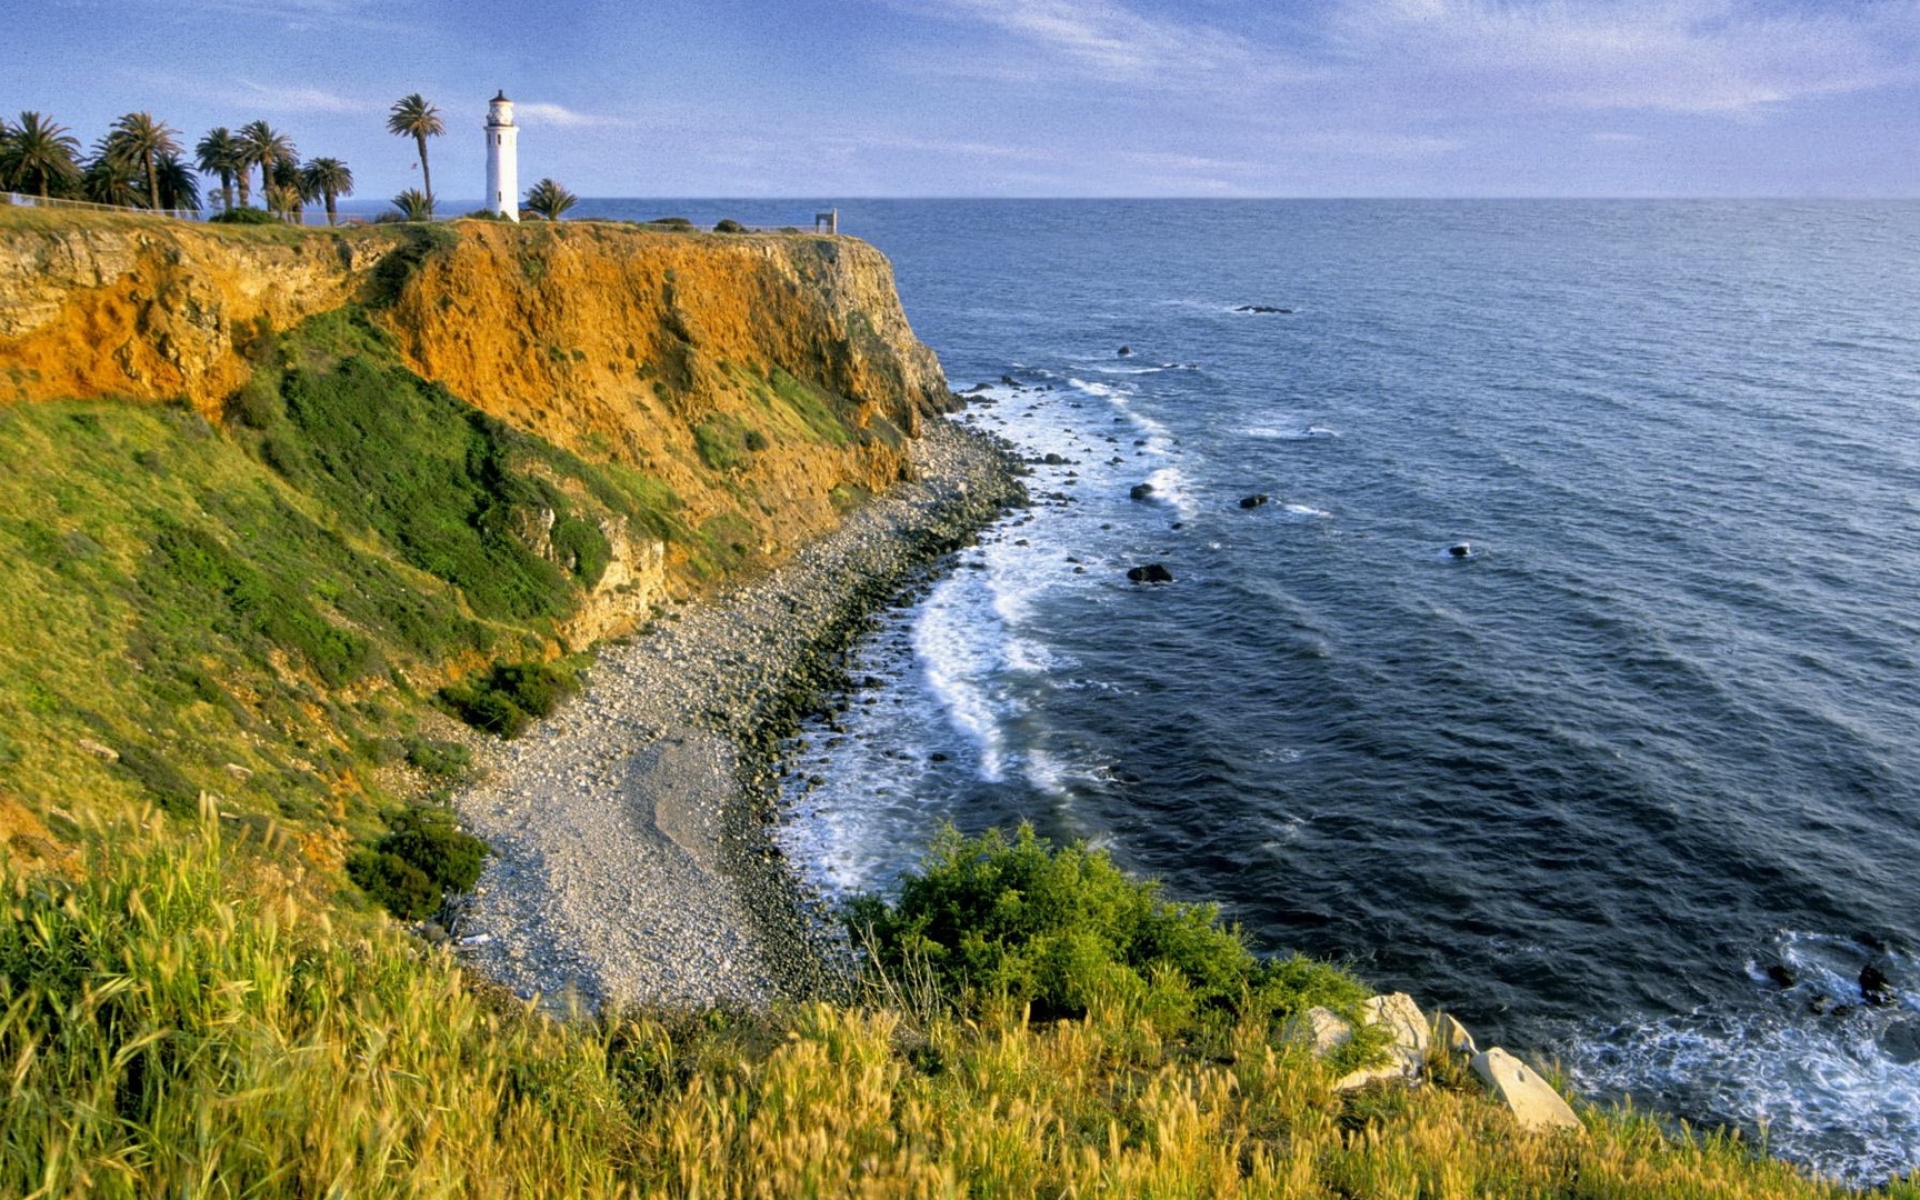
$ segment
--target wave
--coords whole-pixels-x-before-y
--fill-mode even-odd
[[[1920,975],[1913,960],[1898,954],[1873,956],[1850,938],[1791,932],[1781,934],[1765,965],[1750,961],[1747,972],[1756,990],[1749,1003],[1736,1009],[1706,1007],[1681,1015],[1603,1029],[1575,1042],[1570,1071],[1581,1090],[1611,1097],[1632,1096],[1640,1107],[1656,1107],[1704,1121],[1738,1124],[1774,1153],[1859,1185],[1879,1182],[1920,1162],[1920,993],[1911,985]],[[1876,1008],[1865,1003],[1858,974],[1868,960],[1880,963],[1895,985],[1888,1003]]]

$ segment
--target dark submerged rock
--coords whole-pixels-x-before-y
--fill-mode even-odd
[[[1145,482],[1131,486],[1129,493],[1131,500],[1142,501],[1149,499],[1154,493],[1154,488],[1152,484]]]
[[[1269,503],[1270,497],[1265,494],[1254,494],[1242,498],[1239,502],[1239,507],[1246,510],[1251,510]]]
[[[1128,579],[1135,583],[1150,583],[1154,584],[1174,582],[1174,575],[1161,563],[1152,563],[1132,568],[1127,573]]]
[[[1868,962],[1862,969],[1858,977],[1858,983],[1866,1004],[1873,1007],[1888,1007],[1895,1003],[1897,996],[1892,983],[1878,962]]]

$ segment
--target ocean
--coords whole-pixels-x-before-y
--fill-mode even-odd
[[[888,886],[945,822],[969,831],[1029,820],[1046,836],[1087,839],[1180,899],[1217,901],[1261,952],[1308,951],[1455,1014],[1481,1038],[1561,1063],[1582,1093],[1744,1129],[1775,1153],[1856,1182],[1920,1166],[1920,372],[1920,205],[1895,203],[1592,202],[867,201],[840,204],[841,227],[890,255],[909,319],[974,405],[964,418],[1009,439],[1032,460],[1034,500],[888,617],[860,651],[848,710],[797,740],[784,846],[829,895]],[[808,225],[814,205],[789,202],[596,201],[577,214]],[[1127,570],[1162,563],[1174,582],[1136,585]]]

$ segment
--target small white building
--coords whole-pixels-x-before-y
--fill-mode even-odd
[[[519,193],[517,178],[517,128],[514,123],[512,104],[502,89],[490,103],[486,128],[487,147],[488,209],[513,221],[518,221]]]

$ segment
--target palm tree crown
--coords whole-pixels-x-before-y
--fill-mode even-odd
[[[198,212],[201,207],[199,183],[192,167],[177,154],[164,154],[155,161],[160,199],[165,210]]]
[[[106,144],[106,152],[140,168],[147,180],[149,207],[157,211],[161,206],[158,158],[178,154],[180,147],[175,131],[163,122],[157,121],[147,112],[129,112],[114,122]]]
[[[140,165],[118,152],[110,136],[96,143],[81,180],[81,190],[86,199],[100,204],[136,208],[147,200],[140,193]]]
[[[354,183],[351,171],[343,161],[329,157],[317,157],[306,162],[301,173],[302,187],[309,197],[323,199],[330,226],[336,224],[336,197],[352,195]]]
[[[80,143],[61,126],[47,119],[38,111],[22,111],[18,126],[8,127],[0,120],[0,185],[10,189],[34,189],[43,200],[56,188],[62,189],[79,183],[81,172],[78,162]]]
[[[297,154],[294,144],[288,136],[272,129],[263,119],[243,126],[237,135],[241,148],[241,162],[240,171],[242,203],[247,199],[247,168],[257,165],[261,168],[263,195],[273,185],[273,173],[277,164],[284,160],[297,160]]]
[[[567,189],[550,178],[543,178],[528,190],[525,199],[525,208],[548,220],[557,220],[565,212],[577,203],[577,197]]]
[[[431,220],[431,205],[425,194],[418,189],[410,189],[402,191],[393,198],[392,202],[399,211],[400,218],[407,221]]]
[[[427,137],[444,135],[445,128],[438,109],[417,92],[402,98],[392,106],[387,124],[388,131],[396,136],[413,137],[418,150],[428,214],[431,215],[433,199],[427,153]]]
[[[224,209],[231,210],[234,206],[234,177],[244,171],[239,140],[227,127],[217,127],[206,134],[195,146],[197,169],[206,174],[218,177],[221,183]]]

